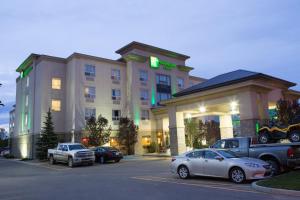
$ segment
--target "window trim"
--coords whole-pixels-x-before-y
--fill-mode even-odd
[[[112,110],[112,121],[119,121],[121,117],[121,110],[119,110],[115,109],[117,110]],[[118,111],[119,115],[120,116],[114,116],[115,111]]]
[[[111,98],[112,96],[112,100],[121,100],[121,89],[117,88],[113,88],[115,89],[112,89],[112,93]],[[117,94],[115,93],[117,92],[113,92],[114,90],[117,91],[119,91],[119,95],[113,95],[115,94],[113,93]]]
[[[61,110],[62,105],[61,104],[61,100],[59,99],[51,99],[51,111],[56,112],[60,112]],[[59,102],[59,109],[58,110],[54,109],[53,108],[53,102],[55,101]]]
[[[62,86],[62,79],[58,77],[52,77],[51,82],[51,89],[56,90],[61,90]],[[58,88],[53,87],[58,85],[53,84],[53,81],[56,79],[58,82],[59,80],[59,88]]]
[[[147,121],[145,120],[150,120],[150,113],[148,109],[142,109],[141,112],[141,120]],[[144,116],[144,112],[146,111],[147,112],[147,116]]]
[[[121,71],[122,70],[118,69],[115,68],[111,70],[111,79],[114,80],[120,81],[121,79]],[[118,75],[116,77],[115,72],[116,72],[118,71]]]
[[[96,75],[96,69],[95,65],[87,64],[85,64],[84,72],[85,76],[90,77],[95,77]],[[89,67],[93,68],[94,69],[90,71],[86,69],[88,69],[88,68]]]
[[[94,86],[85,86],[84,89],[84,94],[85,98],[95,99],[96,97],[96,87]],[[92,94],[88,93],[90,92],[86,93],[86,89],[88,88],[88,92],[90,88],[94,88],[94,94]]]

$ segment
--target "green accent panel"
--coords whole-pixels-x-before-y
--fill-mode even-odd
[[[194,68],[186,66],[181,65],[177,65],[178,70],[188,72],[194,69]]]
[[[172,69],[176,67],[176,64],[161,60],[159,60],[160,65],[163,65],[165,69],[169,69],[168,70]]]
[[[134,124],[138,126],[140,121],[140,110],[139,106],[135,105],[134,106]]]
[[[32,71],[33,67],[31,66],[27,68],[23,71],[22,71],[20,76],[22,77],[20,78],[24,78],[29,75],[30,72]]]
[[[16,70],[18,72],[24,71],[32,62],[33,56],[33,54],[29,56]]]
[[[172,95],[174,95],[177,91],[177,86],[176,81],[173,81],[172,84],[172,88],[171,86],[172,91]]]
[[[256,122],[255,126],[256,132],[257,134],[260,128],[259,122]]]
[[[144,56],[143,56],[136,54],[130,53],[132,54],[129,54],[125,56],[124,57],[125,60],[128,61],[133,61],[142,62],[142,63],[146,62],[147,58]]]
[[[31,128],[31,117],[30,112],[28,109],[27,122],[27,130],[30,130]]]
[[[150,56],[150,67],[153,68],[157,68],[155,69],[159,68],[160,64],[160,62],[158,58],[156,57]]]
[[[151,90],[151,105],[156,105],[156,99],[155,84],[153,80],[152,79]]]

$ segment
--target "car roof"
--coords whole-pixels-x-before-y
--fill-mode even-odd
[[[80,143],[59,143],[59,145],[83,145]]]

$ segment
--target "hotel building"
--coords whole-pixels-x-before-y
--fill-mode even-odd
[[[185,131],[185,119],[197,118],[203,120],[212,119],[218,122],[221,138],[237,136],[254,136],[257,123],[269,119],[269,110],[274,109],[276,101],[282,98],[296,99],[300,98],[300,93],[289,89],[296,84],[281,79],[263,74],[240,70],[220,75],[209,80],[189,75],[193,68],[185,65],[185,63],[189,56],[138,42],[132,42],[116,51],[120,56],[119,60],[114,60],[78,53],[74,53],[65,59],[46,55],[32,54],[15,70],[21,74],[16,81],[16,106],[13,112],[13,125],[11,148],[14,155],[20,157],[35,157],[35,143],[40,134],[46,114],[49,108],[52,110],[55,132],[59,135],[60,141],[72,141],[79,142],[89,134],[84,131],[86,119],[92,116],[102,115],[109,120],[109,124],[113,129],[110,145],[117,145],[114,139],[117,132],[119,118],[127,116],[132,119],[139,128],[138,141],[135,146],[135,154],[142,154],[147,153],[147,147],[152,141],[159,145],[158,152],[170,153],[176,155],[186,150]]]

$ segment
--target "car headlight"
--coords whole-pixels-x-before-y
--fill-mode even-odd
[[[253,163],[245,163],[246,166],[254,168],[258,168],[261,166],[259,164]]]

